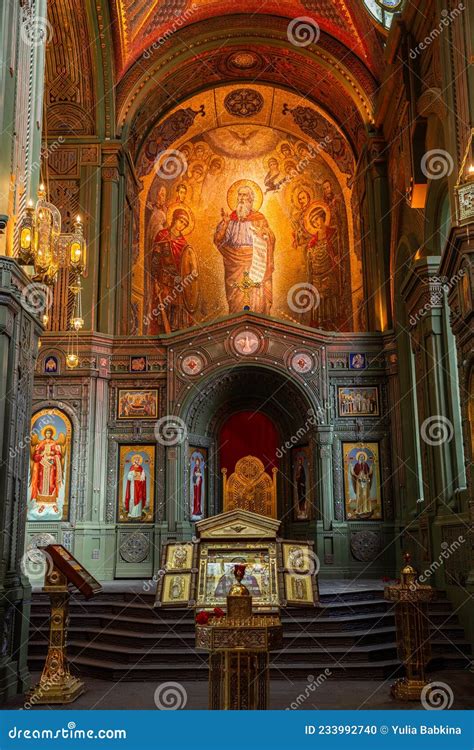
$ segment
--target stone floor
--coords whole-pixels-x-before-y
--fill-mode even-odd
[[[398,703],[391,699],[389,681],[335,680],[318,681],[318,685],[313,681],[272,680],[270,690],[270,709],[318,709],[421,709],[420,703]],[[117,709],[140,710],[158,708],[161,700],[166,704],[193,710],[207,708],[207,681],[159,683],[149,682],[113,682],[91,678],[84,678],[88,690],[72,704],[65,706],[50,706],[61,710],[78,709],[90,710],[97,709]],[[445,671],[429,675],[430,683],[438,683],[441,694],[453,699],[451,709],[474,709],[474,673],[469,671]],[[7,709],[22,709],[25,701],[19,697],[2,708]],[[33,674],[33,685],[39,678],[39,674]]]

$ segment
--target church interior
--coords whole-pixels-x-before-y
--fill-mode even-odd
[[[424,708],[471,708],[474,680],[473,456],[474,452],[474,144],[473,5],[455,0],[237,0],[8,0],[0,10],[0,446],[0,627],[0,701],[5,707],[209,709]]]

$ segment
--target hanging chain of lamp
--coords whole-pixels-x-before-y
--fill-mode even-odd
[[[84,324],[82,309],[82,278],[86,269],[86,258],[87,250],[81,218],[77,216],[73,226],[73,231],[69,233],[61,233],[61,214],[58,208],[48,200],[46,186],[42,183],[38,190],[36,205],[31,198],[20,220],[19,233],[18,259],[21,264],[32,268],[33,281],[51,287],[55,286],[60,268],[68,271],[68,289],[72,296],[71,316],[69,321],[66,363],[68,368],[73,369],[79,365],[78,347],[79,339],[78,335]],[[48,183],[48,163],[46,158],[44,164],[47,185]],[[44,325],[48,324],[48,314],[42,316]],[[46,119],[45,116],[45,140],[47,144]]]
[[[85,326],[82,311],[82,278],[86,269],[86,256],[87,250],[81,218],[77,216],[71,233],[61,233],[61,214],[58,208],[48,200],[48,191],[43,183],[39,186],[36,204],[30,197],[26,208],[20,219],[19,228],[18,259],[21,265],[30,266],[33,281],[47,287],[45,291],[48,298],[48,290],[56,284],[59,269],[67,270],[68,291],[72,297],[71,315],[68,322],[68,340],[66,358],[66,366],[72,370],[79,365],[79,331]],[[43,104],[44,142],[47,147],[48,142],[46,100]],[[49,186],[48,161],[47,156],[42,162],[41,166],[47,187]],[[46,327],[48,321],[47,309],[43,317],[43,323]]]
[[[79,365],[78,346],[78,334],[84,325],[82,310],[82,277],[86,268],[86,245],[81,218],[77,216],[71,233],[61,233],[61,215],[57,207],[47,200],[45,186],[41,184],[38,191],[38,198],[35,205],[30,199],[20,224],[18,259],[22,265],[33,266],[33,281],[52,287],[56,284],[59,269],[68,269],[68,288],[73,298],[69,328],[66,362],[68,368],[73,369]],[[44,314],[42,322],[46,325],[49,318]]]

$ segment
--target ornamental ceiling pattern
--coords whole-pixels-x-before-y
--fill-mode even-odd
[[[258,4],[251,0],[156,0],[110,0],[112,19],[116,34],[116,61],[119,77],[154,43],[166,40],[170,35],[191,24],[214,17],[221,17],[225,28],[225,16],[234,14],[271,15],[292,19],[304,17],[313,19],[321,31],[334,37],[351,50],[375,73],[380,59],[379,55],[381,47],[377,34],[359,0],[264,0]]]
[[[45,86],[45,103],[47,108],[48,132],[80,135],[93,134],[95,127],[95,100],[91,48],[86,11],[83,3],[78,0],[48,0],[48,21],[51,29],[49,42],[46,47]]]
[[[234,44],[229,47],[229,39],[215,38],[216,50],[209,49],[209,35],[202,51],[199,43],[193,43],[192,54],[183,60],[170,62],[166,56],[160,56],[154,67],[150,59],[150,70],[144,80],[142,67],[135,66],[128,72],[117,88],[117,109],[120,126],[128,118],[134,120],[129,136],[129,148],[134,152],[160,117],[169,109],[171,103],[177,105],[198,90],[245,78],[250,81],[278,85],[299,95],[301,105],[311,101],[322,107],[337,121],[355,150],[359,151],[365,140],[365,123],[370,122],[376,81],[353,54],[347,51],[345,61],[354,77],[350,78],[338,61],[343,53],[342,45],[334,39],[322,35],[318,47],[318,57],[305,59],[303,66],[299,50],[279,48],[263,41],[254,41],[249,30],[246,45]],[[191,45],[190,28],[181,33],[185,42]],[[138,109],[133,98],[141,96]],[[135,109],[135,115],[130,118],[129,109]],[[143,80],[148,87],[141,89]],[[159,79],[159,86],[153,85]],[[258,32],[263,36],[265,30]]]

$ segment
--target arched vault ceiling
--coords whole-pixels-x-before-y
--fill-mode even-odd
[[[228,28],[228,16],[235,14],[248,14],[255,19],[256,15],[271,15],[290,20],[303,17],[312,19],[319,29],[337,39],[362,60],[376,74],[381,60],[381,47],[380,40],[363,7],[362,0],[261,0],[257,3],[253,0],[109,0],[114,27],[117,70],[120,77],[137,60],[149,46],[173,33],[179,33],[183,28],[208,18],[220,18],[221,28]]]
[[[238,156],[242,159],[253,157],[258,149],[254,137],[265,128],[290,134],[303,141],[307,139],[317,146],[320,153],[329,156],[333,164],[347,180],[351,181],[354,173],[356,149],[352,150],[340,128],[322,111],[314,105],[310,107],[290,92],[268,86],[253,84],[245,87],[225,86],[199,93],[176,108],[163,120],[159,120],[152,129],[143,132],[143,137],[130,144],[130,152],[135,162],[137,176],[141,178],[154,170],[159,152],[177,146],[178,142],[205,134],[205,138],[213,140],[212,132],[231,126],[239,132],[231,132],[225,143],[221,132],[219,148],[225,148],[227,156]],[[254,102],[258,104],[256,111],[244,117],[229,105],[229,97],[237,96],[237,105],[246,92],[252,92]],[[242,133],[247,134],[247,142],[242,141]]]
[[[360,147],[363,127],[371,123],[376,86],[376,81],[365,65],[338,41],[322,32],[318,44],[310,49],[300,49],[288,44],[284,19],[266,17],[256,25],[252,18],[238,16],[227,31],[223,31],[216,19],[200,24],[199,29],[187,28],[180,32],[181,45],[175,46],[170,40],[154,48],[128,71],[117,88],[118,131],[124,128],[134,140],[134,132],[144,134],[156,119],[200,90],[230,83],[247,82],[272,84],[288,90],[301,97],[301,103],[314,102],[329,113],[344,131],[356,150]]]

